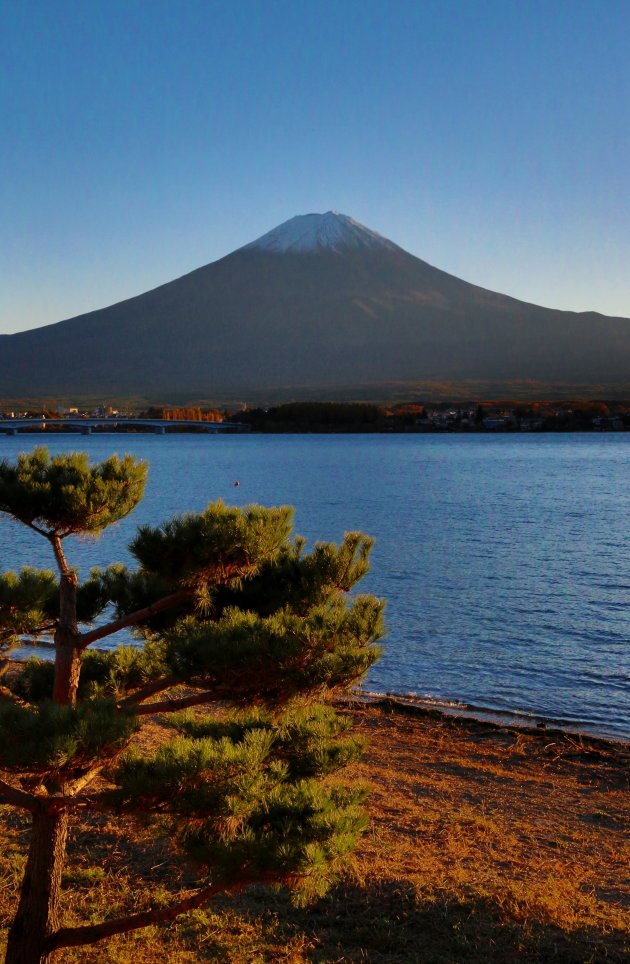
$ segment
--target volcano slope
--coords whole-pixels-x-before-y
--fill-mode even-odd
[[[167,284],[118,304],[38,329],[0,337],[0,396],[113,395],[225,397],[263,390],[273,396],[280,388],[332,393],[357,384],[378,387],[387,383],[437,380],[498,382],[527,381],[550,384],[630,385],[630,319],[546,309],[477,287],[429,265],[344,215],[332,213],[296,217],[243,248]]]

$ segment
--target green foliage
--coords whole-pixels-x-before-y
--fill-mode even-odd
[[[40,570],[24,567],[19,574],[8,572],[0,575],[0,652],[13,646],[18,640],[20,634],[37,634],[43,626],[47,625],[58,612],[58,582],[53,571]]]
[[[103,570],[93,569],[90,580],[79,589],[79,601],[85,591],[89,605],[90,600],[103,607],[111,603],[118,618],[156,603],[180,588],[176,582],[170,582],[158,574],[142,569],[131,571],[123,564],[114,564]],[[138,635],[144,635],[149,631],[161,631],[171,626],[184,615],[194,611],[196,604],[196,598],[192,596],[180,604],[157,613],[144,621],[137,629]]]
[[[0,702],[0,766],[8,769],[41,771],[68,765],[81,766],[98,758],[103,752],[124,747],[137,727],[137,723],[133,716],[118,712],[114,700],[104,700],[79,704],[76,708],[58,705],[46,699],[35,706],[26,706],[11,702]]]
[[[119,646],[115,650],[87,652],[83,662],[79,695],[84,699],[99,699],[110,696],[120,697],[153,679],[158,678],[166,671],[166,665],[163,658],[164,646],[158,641],[148,641],[142,648],[131,646]]]
[[[346,735],[351,726],[348,720],[338,715],[330,706],[316,704],[290,706],[278,715],[260,708],[234,712],[222,719],[211,716],[200,716],[190,711],[175,715],[168,723],[182,734],[195,739],[209,738],[216,741],[226,738],[235,743],[241,742],[249,732],[264,731],[273,737],[272,749],[274,757],[286,763],[290,778],[298,778],[327,775],[344,767],[358,756],[362,748],[361,742]]]
[[[347,592],[355,586],[369,569],[369,557],[374,541],[361,533],[346,533],[340,546],[333,543],[317,543],[312,553],[304,554],[305,541],[299,538],[282,548],[275,559],[262,565],[258,573],[235,589],[220,588],[213,599],[218,612],[230,606],[253,611],[264,617],[288,606],[295,613],[306,613],[311,608],[322,604],[341,591]]]
[[[174,727],[191,735],[177,737],[149,758],[136,753],[128,754],[115,775],[123,801],[167,816],[170,834],[194,861],[212,868],[214,876],[227,881],[242,879],[243,875],[299,878],[304,896],[323,892],[333,879],[340,862],[350,853],[367,820],[360,806],[366,793],[364,787],[344,788],[335,784],[325,786],[315,778],[333,772],[355,758],[360,748],[356,742],[339,736],[347,727],[328,707],[292,707],[276,720],[262,712],[236,714],[222,721],[196,718],[189,713],[174,720]]]
[[[120,697],[164,673],[167,667],[164,661],[164,645],[157,641],[148,641],[143,647],[123,646],[107,651],[87,651],[82,659],[81,672],[78,695],[80,700]],[[52,698],[54,674],[54,662],[33,658],[22,663],[20,672],[10,682],[11,690],[23,700],[34,703]]]
[[[9,688],[21,699],[28,702],[35,703],[52,698],[54,675],[55,669],[54,662],[34,657],[21,663],[19,672],[8,680]]]
[[[125,758],[116,774],[116,781],[125,800],[156,804],[160,802],[176,808],[180,813],[194,815],[218,807],[227,795],[259,781],[259,775],[270,752],[274,736],[263,730],[253,728],[247,731],[239,742],[225,737],[218,739],[207,738],[196,740],[180,736],[161,746],[153,756],[132,752]]]
[[[142,623],[138,630],[165,631],[185,615],[205,610],[217,618],[224,609],[235,607],[268,616],[286,606],[296,613],[304,613],[342,591],[348,591],[367,573],[373,540],[359,533],[346,533],[341,544],[317,543],[312,553],[304,554],[304,540],[297,538],[289,543],[283,518],[279,536],[277,532],[277,510],[266,510],[256,507],[263,523],[271,527],[272,532],[259,541],[257,555],[269,554],[260,563],[252,565],[252,551],[246,564],[252,571],[244,578],[233,578],[233,559],[218,555],[222,547],[211,544],[212,534],[206,534],[206,547],[196,547],[203,560],[191,578],[191,558],[184,559],[191,536],[191,517],[180,518],[167,526],[179,548],[169,554],[160,530],[151,530],[144,547],[143,563],[160,569],[142,568],[132,572],[123,564],[114,564],[103,570],[94,569],[89,580],[79,587],[78,609],[79,619],[91,619],[112,602],[119,617],[151,605],[180,588],[183,573],[187,574],[183,581],[196,581],[195,596],[179,605],[157,613]],[[203,516],[215,523],[227,514],[231,526],[236,509],[227,509],[218,503],[208,507]],[[148,544],[155,539],[158,546],[149,552]],[[158,561],[152,561],[150,556],[154,551]],[[147,529],[140,531],[143,540]],[[182,569],[175,565],[176,557]],[[240,571],[245,572],[241,560]]]
[[[254,505],[243,509],[226,507],[221,501],[217,501],[198,514],[185,514],[156,528],[146,526],[140,527],[135,540],[131,543],[130,550],[144,569],[178,585],[189,580],[194,584],[211,581],[217,584],[233,582],[256,571],[261,564],[274,558],[287,541],[292,529],[293,510],[289,507],[269,508]]]
[[[73,533],[96,533],[130,513],[142,498],[148,471],[147,465],[129,456],[114,456],[92,467],[85,453],[62,454],[52,457],[45,447],[37,447],[33,452],[19,454],[16,465],[4,460],[0,461],[0,512],[4,512],[23,523],[43,530],[45,534],[63,537]]]
[[[174,675],[183,680],[194,679],[214,688],[224,698],[271,702],[289,698],[297,694],[349,686],[361,679],[381,653],[374,643],[383,636],[383,603],[369,596],[359,596],[349,605],[342,599],[335,599],[300,616],[284,609],[266,618],[236,609],[227,609],[217,622],[198,623],[195,619],[184,620],[167,638],[166,659]]]
[[[88,579],[77,586],[77,620],[81,623],[91,623],[104,613],[111,601],[109,597],[107,586],[103,584],[99,569],[93,569]]]
[[[367,828],[367,817],[362,807],[366,794],[366,787],[325,786],[314,780],[304,780],[293,784],[277,783],[274,787],[254,785],[240,795],[226,798],[225,813],[215,815],[203,822],[192,821],[179,831],[178,841],[193,860],[215,869],[216,877],[230,883],[250,874],[253,878],[292,879],[299,902],[323,895],[345,867],[359,836]]]

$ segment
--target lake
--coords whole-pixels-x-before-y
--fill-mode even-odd
[[[371,571],[360,588],[386,598],[388,633],[383,659],[372,669],[366,685],[371,690],[413,694],[444,704],[481,706],[503,713],[545,718],[603,735],[630,738],[630,434],[564,435],[288,435],[210,436],[182,435],[0,436],[0,457],[10,458],[45,441],[53,452],[83,449],[95,460],[126,451],[150,461],[150,476],[145,500],[130,517],[105,532],[98,541],[67,540],[68,555],[85,576],[92,565],[129,560],[125,549],[137,524],[161,522],[176,513],[200,509],[219,497],[231,504],[295,505],[297,531],[310,540],[339,540],[346,530],[361,529],[376,538]],[[15,523],[0,521],[0,569],[53,565],[47,544]]]

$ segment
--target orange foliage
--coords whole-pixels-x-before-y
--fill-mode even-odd
[[[198,407],[178,407],[176,408],[164,409],[161,417],[165,420],[169,420],[176,421],[181,420],[203,422],[219,422],[223,421],[223,415],[219,410],[215,409],[203,410]]]

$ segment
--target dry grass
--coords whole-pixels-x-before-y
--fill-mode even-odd
[[[630,864],[627,751],[549,734],[519,733],[478,723],[406,713],[388,704],[353,708],[358,728],[370,738],[370,748],[351,776],[372,782],[372,829],[363,842],[354,869],[329,897],[304,911],[293,908],[285,893],[262,888],[233,899],[225,898],[170,925],[137,932],[91,948],[61,952],[60,962],[171,962],[212,961],[246,964],[257,962],[418,962],[424,964],[476,962],[618,962],[630,960]],[[66,923],[97,921],[118,911],[125,913],[168,898],[182,886],[194,886],[194,878],[150,831],[127,820],[91,818],[76,828],[71,840],[65,895]],[[0,924],[6,926],[15,901],[28,830],[26,819],[0,809]]]

